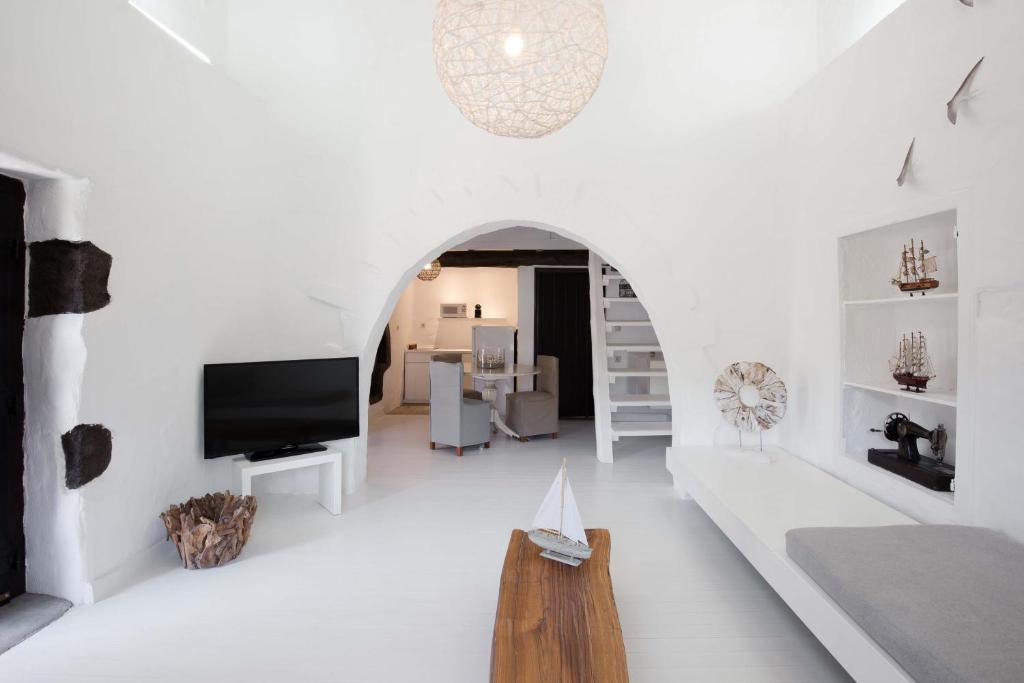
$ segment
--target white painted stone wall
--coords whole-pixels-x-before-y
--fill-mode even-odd
[[[973,464],[958,471],[956,520],[998,528],[1024,539],[1024,507],[1020,504],[1024,470],[1015,439],[1021,412],[1017,389],[1024,375],[1024,273],[1019,256],[1024,248],[1024,194],[1019,190],[1024,164],[1024,5],[978,1],[974,10],[954,1],[909,0],[797,94],[784,108],[786,167],[791,181],[783,192],[782,224],[793,227],[791,287],[794,314],[788,367],[793,403],[784,424],[787,445],[826,468],[835,468],[837,455],[839,314],[837,236],[953,208],[959,210],[961,315],[968,315],[967,373],[958,387],[962,425],[957,462]],[[977,91],[954,128],[946,119],[945,105],[975,62],[984,54],[986,61],[976,81]],[[903,189],[895,183],[909,142],[917,136],[912,177]]]
[[[236,3],[227,70],[283,110],[281,114],[322,139],[318,169],[334,174],[333,188],[345,197],[331,221],[303,220],[305,243],[281,235],[274,316],[316,351],[340,326],[346,348],[374,346],[398,295],[425,259],[493,227],[532,224],[585,243],[621,267],[649,306],[663,340],[677,406],[677,439],[710,443],[719,418],[709,400],[714,375],[728,362],[761,358],[785,374],[788,327],[784,271],[777,266],[789,246],[775,219],[779,125],[773,107],[815,70],[815,2],[756,3],[737,0],[719,3],[681,2],[607,3],[612,51],[601,88],[581,116],[559,134],[535,142],[501,139],[479,131],[462,118],[438,85],[431,57],[431,3],[313,3],[318,10],[281,16],[270,3]],[[338,317],[317,327],[309,320],[293,290],[297,287],[336,302]],[[264,55],[256,48],[278,33],[284,42],[280,54]],[[330,208],[303,204],[296,209],[317,220]],[[323,41],[321,48],[291,45],[297,34]],[[361,478],[365,463],[355,460],[351,479]],[[331,66],[314,72],[318,61]]]
[[[29,477],[42,473],[46,485],[28,490],[29,574],[32,588],[88,602],[91,587],[164,538],[158,513],[173,501],[229,486],[229,461],[204,462],[201,456],[201,369],[204,362],[335,354],[322,340],[315,349],[288,347],[286,341],[273,341],[278,325],[265,304],[268,274],[276,265],[271,238],[301,230],[292,201],[305,180],[299,170],[304,162],[282,138],[279,125],[251,95],[184,51],[121,0],[88,2],[45,1],[5,4],[0,29],[0,86],[6,106],[0,107],[0,152],[88,181],[91,192],[80,222],[70,226],[59,216],[29,216],[29,237],[58,234],[91,240],[113,256],[110,306],[84,316],[59,316],[27,321],[25,345],[60,337],[79,350],[57,357],[27,356]],[[106,473],[74,493],[64,491],[59,434],[79,423],[103,422],[113,433],[113,459]],[[304,292],[296,295],[310,317],[335,320],[333,309],[311,302]],[[46,527],[45,509],[63,521],[52,532]],[[52,541],[67,552],[47,554],[44,546]],[[39,565],[58,559],[51,571],[35,574]],[[69,380],[84,372],[79,392]],[[84,528],[84,545],[75,541]]]
[[[65,485],[64,456],[60,437],[79,423],[82,385],[87,354],[82,332],[84,317],[80,313],[27,319],[24,330],[23,353],[25,384],[25,522],[27,591],[61,597],[79,603],[92,601],[85,560],[85,522],[81,490],[68,490]],[[0,172],[12,173],[23,180],[26,190],[25,239],[27,243],[52,239],[81,240],[83,233],[83,220],[89,188],[87,181],[54,176],[59,174],[19,173],[20,163],[0,161]]]

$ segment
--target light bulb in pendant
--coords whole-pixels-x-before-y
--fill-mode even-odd
[[[524,40],[522,34],[517,32],[508,34],[504,44],[504,50],[509,57],[517,57],[521,55],[524,47]]]

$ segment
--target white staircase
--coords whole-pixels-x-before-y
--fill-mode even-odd
[[[646,310],[638,299],[629,296],[628,282],[616,271],[591,252],[590,269],[595,395],[595,415],[598,459],[604,462],[613,462],[613,443],[624,437],[672,436],[671,414],[666,367],[660,345]]]

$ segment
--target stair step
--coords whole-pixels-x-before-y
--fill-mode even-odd
[[[661,348],[660,344],[628,343],[608,343],[605,348],[610,352],[660,352]]]
[[[639,298],[633,297],[604,297],[604,307],[608,308],[611,304],[616,303],[641,304]]]
[[[663,394],[651,394],[649,395],[633,395],[614,397],[610,397],[610,404],[613,408],[644,407],[671,407],[670,396]]]
[[[650,421],[628,422],[613,422],[611,424],[611,431],[615,437],[640,436],[672,436],[672,425],[671,421]]]
[[[608,328],[623,327],[651,327],[652,325],[650,320],[605,320],[606,324]]]
[[[609,378],[626,377],[658,377],[667,376],[667,370],[664,368],[654,368],[652,369],[609,369],[608,374]]]

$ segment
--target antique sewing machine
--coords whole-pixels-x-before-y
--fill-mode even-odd
[[[935,430],[929,430],[909,420],[907,416],[901,413],[893,413],[888,416],[882,429],[871,429],[872,432],[881,433],[889,440],[897,444],[897,449],[868,449],[868,462],[936,491],[950,491],[955,474],[955,467],[944,462],[946,448],[948,437],[944,426],[940,423]],[[928,439],[933,457],[923,456],[918,449],[919,439]]]

